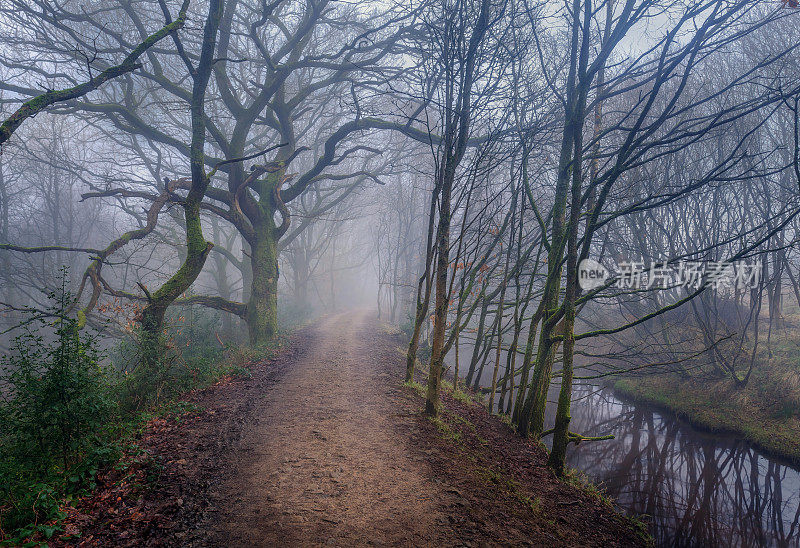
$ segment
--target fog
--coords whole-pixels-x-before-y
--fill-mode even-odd
[[[325,318],[352,318],[365,313],[396,335],[409,386],[423,382],[426,414],[440,417],[443,392],[471,394],[524,438],[547,440],[549,468],[564,478],[582,443],[602,444],[609,435],[592,421],[571,421],[575,386],[617,389],[619,397],[668,408],[702,429],[731,432],[757,449],[797,463],[800,410],[800,217],[800,28],[794,3],[738,0],[467,1],[375,2],[218,0],[97,1],[0,0],[0,349],[12,374],[35,332],[48,344],[64,336],[63,324],[99,345],[98,363],[131,380],[118,405],[142,410],[169,392],[175,363],[215,362],[238,350],[263,348]],[[699,532],[657,515],[650,532],[661,543],[750,543],[755,533]],[[3,376],[3,396],[11,402],[21,387]],[[767,544],[787,539],[758,529]]]

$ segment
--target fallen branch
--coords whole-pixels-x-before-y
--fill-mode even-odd
[[[616,437],[612,434],[601,436],[585,436],[572,432],[568,432],[568,443],[575,443],[575,445],[579,445],[581,442],[588,441],[601,441],[613,439]],[[541,439],[553,433],[555,429],[550,429],[543,432],[539,437]]]

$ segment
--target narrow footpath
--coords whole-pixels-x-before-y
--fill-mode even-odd
[[[329,317],[313,327],[313,334],[301,356],[286,370],[279,383],[264,395],[252,426],[231,458],[236,474],[221,489],[222,498],[229,501],[217,519],[219,545],[250,546],[300,545],[318,542],[352,544],[422,544],[437,537],[436,524],[443,516],[436,505],[444,496],[441,486],[433,481],[428,470],[415,457],[403,432],[397,429],[398,422],[413,423],[414,416],[399,417],[394,401],[402,387],[373,356],[380,341],[367,335],[370,316],[362,313]]]
[[[371,313],[360,311],[326,317],[294,333],[287,345],[274,355],[251,364],[251,375],[231,378],[184,397],[185,412],[151,420],[140,441],[141,455],[131,469],[107,475],[94,495],[76,507],[65,523],[73,539],[49,545],[108,546],[204,546],[218,547],[329,546],[643,546],[646,541],[639,526],[618,514],[606,499],[556,479],[546,466],[546,451],[538,444],[521,438],[476,401],[455,400],[446,391],[440,420],[432,421],[423,414],[424,401],[419,391],[402,385],[405,364],[403,337],[377,321]]]

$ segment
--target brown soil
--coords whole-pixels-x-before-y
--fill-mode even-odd
[[[644,544],[629,523],[604,502],[554,478],[545,465],[544,449],[519,437],[476,403],[463,403],[445,396],[442,420],[435,424],[420,413],[424,401],[414,390],[401,385],[404,363],[400,338],[380,326],[369,314],[358,312],[326,318],[298,332],[280,356],[253,365],[251,377],[232,380],[188,396],[201,410],[152,423],[142,443],[152,464],[123,473],[109,474],[96,494],[73,510],[67,521],[67,532],[81,531],[81,538],[66,543],[88,546],[200,546],[415,545],[468,546],[498,545],[633,546]]]

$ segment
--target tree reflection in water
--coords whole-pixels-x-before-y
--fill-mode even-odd
[[[572,448],[568,456],[568,464],[583,471],[595,481],[603,484],[606,492],[627,512],[650,515],[651,531],[658,545],[747,546],[800,546],[800,471],[762,454],[737,439],[702,434],[674,418],[642,405],[622,402],[608,389],[584,385],[576,387],[576,399],[572,412],[571,430],[588,435],[615,434],[614,440],[585,444]]]

